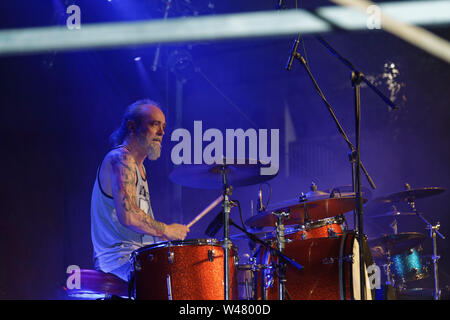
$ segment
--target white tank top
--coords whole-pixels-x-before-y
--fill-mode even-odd
[[[99,168],[93,189],[91,201],[91,235],[93,246],[93,256],[95,269],[109,272],[122,266],[123,264],[128,262],[132,252],[141,247],[152,244],[158,241],[159,238],[138,233],[122,225],[118,220],[113,198],[105,193],[101,187],[99,177]],[[137,178],[136,189],[138,206],[152,218],[154,218],[151,206],[147,180],[141,177],[140,171],[136,165]]]

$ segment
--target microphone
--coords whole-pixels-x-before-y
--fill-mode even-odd
[[[206,235],[212,238],[213,237],[215,236],[218,231],[222,228],[224,220],[224,214],[223,209],[214,219],[208,226],[205,232]]]
[[[296,55],[298,46],[300,41],[299,42],[300,35],[301,34],[299,34],[293,45],[291,50],[289,59],[286,65],[286,70],[290,71],[290,70],[292,66],[293,61]]]

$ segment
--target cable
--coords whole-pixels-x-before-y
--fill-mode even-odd
[[[232,202],[235,202],[238,206],[239,210],[240,218],[243,228],[243,229],[247,230],[247,227],[245,225],[242,214],[241,206],[239,201],[237,200],[232,200]]]

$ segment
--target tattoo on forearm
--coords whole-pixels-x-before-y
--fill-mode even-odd
[[[164,234],[165,228],[164,224],[161,222],[157,221],[146,215],[147,216],[143,216],[142,221],[144,223],[149,227],[157,232],[157,236],[161,236]]]
[[[111,162],[112,167],[115,174],[119,180],[117,193],[118,191],[121,206],[125,211],[126,214],[133,215],[136,219],[141,227],[156,236],[162,236],[165,231],[165,224],[161,222],[154,220],[138,207],[137,203],[136,186],[136,179],[137,179],[134,160],[130,154],[123,152],[119,152],[112,157]]]

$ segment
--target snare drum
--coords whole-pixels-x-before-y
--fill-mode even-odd
[[[222,243],[214,239],[194,239],[190,240],[163,242],[143,247],[132,253],[132,260],[133,268],[131,281],[133,285],[134,297],[139,300],[224,300],[224,259]],[[229,256],[229,277],[230,299],[238,298],[236,272],[236,265],[237,249],[232,245]]]
[[[303,266],[302,270],[296,269],[288,264],[286,268],[286,299],[297,300],[331,300],[360,299],[359,244],[354,233],[350,232],[336,237],[324,237],[301,240],[295,240],[286,244],[283,253]],[[273,266],[257,273],[257,293],[259,299],[278,300],[278,278]],[[259,255],[260,263],[272,266],[276,260],[266,248],[261,248]],[[373,296],[367,273],[365,271],[365,299],[372,300]],[[373,264],[370,250],[365,242],[365,267]]]

